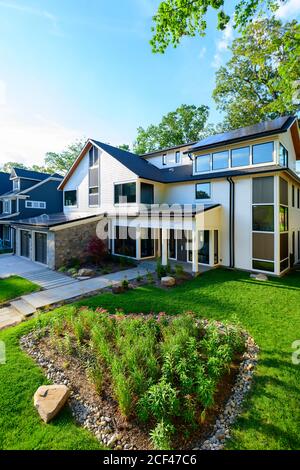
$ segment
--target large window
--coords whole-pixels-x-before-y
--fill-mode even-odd
[[[114,198],[115,204],[119,204],[134,203],[136,202],[136,183],[126,183],[124,184],[115,184],[115,196]]]
[[[267,143],[253,145],[252,149],[253,155],[253,164],[257,164],[271,162],[273,161],[274,142],[269,142]]]
[[[253,231],[264,231],[273,232],[274,230],[274,209],[273,205],[254,205],[253,208]]]
[[[274,178],[272,177],[260,177],[258,178],[253,178],[253,184],[252,182],[253,192],[253,204],[264,204],[273,203],[274,201]]]
[[[200,155],[202,156],[197,156],[195,162],[195,168],[197,173],[208,172],[211,170],[211,156],[209,155]]]
[[[212,157],[212,162],[213,162],[212,166],[213,170],[225,169],[228,168],[229,164],[229,153],[228,151],[224,151],[222,152],[218,152],[213,154]]]
[[[279,154],[279,164],[284,167],[287,167],[288,165],[288,152],[286,148],[280,143]]]
[[[196,184],[196,198],[197,200],[202,199],[210,199],[211,197],[211,183],[198,183],[200,184]]]
[[[27,208],[42,209],[46,209],[46,202],[42,201],[33,201],[27,200],[29,201],[25,201],[25,207]]]
[[[75,190],[71,190],[69,191],[65,191],[64,194],[64,205],[68,207],[73,207],[77,205],[77,191]]]
[[[250,161],[250,147],[242,147],[244,148],[234,149],[231,152],[231,166],[234,167],[245,166],[249,165]]]
[[[130,228],[126,226],[115,226],[114,254],[136,258],[136,228]]]
[[[153,235],[154,230],[150,228],[142,228],[141,231],[141,258],[153,257],[154,255],[154,243],[155,241]]]
[[[141,203],[143,204],[147,204],[149,205],[154,204],[154,188],[153,184],[143,183],[142,181],[141,186]]]
[[[98,148],[97,148],[93,146],[89,151],[89,165],[90,167],[94,167],[94,166],[98,165],[99,157],[99,153]]]

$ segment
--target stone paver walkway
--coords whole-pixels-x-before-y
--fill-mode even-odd
[[[129,281],[136,279],[139,275],[144,276],[150,271],[154,272],[154,265],[142,264],[138,267],[83,281],[77,282],[46,290],[22,296],[19,300],[11,302],[10,307],[0,309],[0,330],[13,324],[18,323],[27,317],[35,313],[37,309],[50,306],[63,301],[74,299],[83,295],[89,294],[120,282],[126,278]]]

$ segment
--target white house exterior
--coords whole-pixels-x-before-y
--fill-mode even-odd
[[[139,156],[90,139],[59,187],[64,193],[64,213],[45,221],[20,221],[19,229],[46,231],[48,238],[48,265],[52,268],[58,268],[65,258],[60,252],[64,249],[75,256],[79,256],[92,233],[106,232],[108,236],[108,246],[113,254],[132,257],[139,260],[161,256],[163,265],[170,259],[191,263],[194,273],[198,273],[200,264],[212,266],[223,266],[278,275],[283,274],[300,259],[300,180],[296,172],[296,161],[300,159],[300,139],[297,119],[293,117],[283,117],[272,121],[226,133],[212,136],[197,143],[184,145]],[[184,225],[180,216],[184,213]]]

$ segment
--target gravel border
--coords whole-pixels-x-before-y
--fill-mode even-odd
[[[20,345],[21,349],[31,356],[37,364],[47,371],[46,375],[49,380],[56,384],[63,384],[67,386],[71,389],[71,393],[69,401],[70,408],[76,422],[93,433],[102,444],[114,450],[137,450],[134,444],[128,441],[126,437],[126,432],[117,429],[113,416],[103,416],[96,406],[88,402],[79,394],[72,391],[72,385],[65,376],[64,371],[55,367],[54,361],[48,359],[43,356],[38,347],[39,340],[34,331],[20,339]],[[224,449],[226,440],[230,438],[230,429],[233,424],[242,411],[242,405],[245,398],[251,387],[255,369],[258,361],[259,348],[252,337],[245,330],[242,333],[245,339],[245,345],[246,349],[243,355],[236,381],[229,399],[226,404],[224,409],[217,418],[212,433],[206,440],[201,442],[192,450],[220,450]],[[204,320],[197,320],[197,324],[206,327],[213,324],[221,331],[229,327],[220,322]]]

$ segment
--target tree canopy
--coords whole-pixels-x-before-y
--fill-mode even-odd
[[[12,169],[15,168],[27,169],[27,167],[22,163],[15,162],[9,161],[2,165],[1,170],[2,171],[6,173],[11,173]]]
[[[298,113],[300,107],[295,96],[297,85],[297,80],[300,76],[299,48],[300,44],[300,27],[295,20],[285,24],[274,18],[263,18],[248,25],[243,32],[242,36],[234,40],[231,46],[232,56],[225,66],[221,67],[216,74],[216,85],[213,95],[219,110],[225,112],[224,125],[230,129],[253,124],[264,120],[273,119],[281,115]]]
[[[68,171],[80,153],[85,143],[85,140],[78,140],[73,143],[69,145],[66,149],[59,153],[53,152],[47,152],[45,158],[46,167],[52,172],[56,172],[64,174]]]
[[[152,124],[145,129],[142,127],[137,128],[137,137],[134,146],[135,153],[142,154],[163,148],[179,145],[198,140],[207,134],[206,124],[209,113],[209,108],[204,105],[198,107],[194,105],[187,105],[183,104],[174,111],[170,112],[163,116],[161,122],[157,125]]]
[[[179,44],[182,38],[188,36],[193,37],[197,35],[204,36],[207,28],[206,16],[208,12],[209,8],[216,10],[218,15],[218,29],[224,30],[231,20],[234,28],[244,28],[259,13],[273,12],[282,4],[287,0],[238,0],[232,15],[228,12],[232,4],[232,0],[163,0],[159,5],[158,9],[153,18],[154,24],[152,28],[153,36],[150,42],[154,53],[164,53],[168,46],[171,44],[175,47]],[[225,8],[229,9],[225,12]]]

